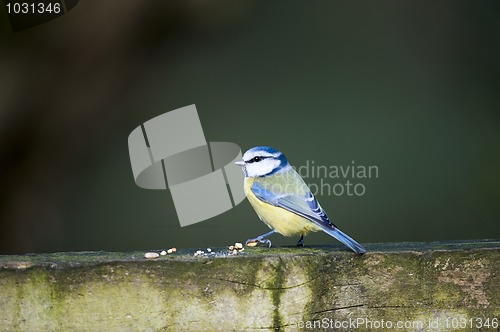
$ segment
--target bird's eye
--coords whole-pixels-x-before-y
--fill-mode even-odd
[[[258,156],[257,156],[253,158],[253,162],[258,162],[262,160],[262,158]]]

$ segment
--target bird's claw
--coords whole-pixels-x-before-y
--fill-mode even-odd
[[[245,244],[247,247],[249,243],[253,243],[258,242],[263,244],[267,244],[269,248],[272,246],[271,240],[260,237],[256,237],[258,238],[248,239],[245,243]]]

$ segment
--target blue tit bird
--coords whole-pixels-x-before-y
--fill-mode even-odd
[[[244,190],[248,199],[258,216],[272,231],[246,241],[246,245],[257,242],[264,243],[271,247],[271,242],[267,237],[276,232],[288,237],[297,235],[301,237],[296,245],[303,246],[304,236],[310,232],[323,231],[341,242],[357,254],[362,254],[367,251],[357,242],[337,228],[329,219],[327,215],[300,175],[291,167],[283,153],[273,148],[265,146],[258,146],[247,150],[243,156],[243,160],[235,163],[241,166],[245,175]]]

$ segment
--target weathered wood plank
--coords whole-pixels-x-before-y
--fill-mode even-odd
[[[196,249],[184,250],[152,260],[144,260],[144,252],[124,253],[91,252],[9,256],[0,256],[0,327],[9,331],[73,330],[77,331],[152,330],[295,330],[303,328],[351,330],[376,330],[379,326],[396,328],[399,321],[405,325],[397,331],[430,331],[451,330],[459,324],[466,326],[459,331],[477,331],[480,323],[485,331],[497,331],[500,312],[500,240],[484,240],[441,243],[398,243],[365,245],[369,252],[361,257],[337,247],[283,248],[247,248],[238,255],[227,255],[227,249],[215,248],[209,256],[192,256]]]

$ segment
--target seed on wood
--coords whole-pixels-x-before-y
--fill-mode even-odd
[[[155,252],[149,252],[145,254],[145,258],[150,259],[154,259],[159,257],[159,254]]]

